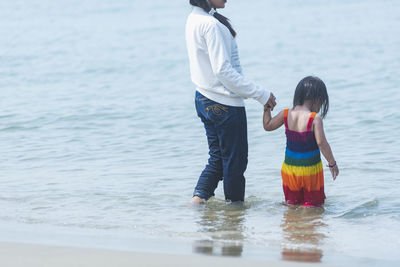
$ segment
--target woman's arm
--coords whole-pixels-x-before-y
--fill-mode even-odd
[[[205,40],[207,44],[208,53],[213,73],[224,86],[232,92],[244,98],[252,98],[264,105],[266,104],[270,96],[270,92],[249,80],[233,68],[231,64],[231,54],[232,44],[231,35],[226,27],[219,23],[217,23],[207,31],[205,35]]]
[[[283,110],[271,119],[271,107],[267,106],[264,106],[263,125],[265,130],[268,131],[272,131],[280,127],[284,122],[284,112]]]
[[[339,173],[339,170],[334,157],[330,146],[326,139],[324,132],[322,118],[318,115],[316,115],[314,119],[313,126],[314,124],[314,132],[317,144],[319,147],[323,155],[328,162],[331,173],[334,181]]]

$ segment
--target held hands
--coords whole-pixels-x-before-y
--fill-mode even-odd
[[[337,165],[335,161],[333,164],[328,164],[327,167],[329,167],[330,171],[332,175],[333,180],[335,180],[339,173],[339,170]]]
[[[264,111],[267,111],[269,108],[272,112],[273,110],[276,105],[276,98],[273,94],[271,91],[270,96],[267,102],[264,106]]]

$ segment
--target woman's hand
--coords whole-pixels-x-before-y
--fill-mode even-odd
[[[273,94],[271,91],[270,96],[267,102],[264,106],[264,111],[268,110],[266,109],[271,109],[271,111],[273,110],[276,105],[276,98]]]

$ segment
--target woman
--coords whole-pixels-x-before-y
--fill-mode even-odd
[[[186,40],[190,64],[191,78],[196,87],[196,94],[195,101],[197,113],[204,124],[208,141],[210,157],[206,166],[201,174],[193,194],[192,203],[196,204],[203,203],[213,195],[219,181],[223,179],[225,198],[227,202],[244,201],[245,189],[245,179],[244,175],[247,165],[248,148],[247,135],[247,124],[244,103],[244,98],[253,98],[262,104],[272,108],[276,105],[274,95],[263,88],[246,79],[242,74],[235,37],[236,33],[230,24],[228,19],[216,12],[216,9],[225,7],[226,0],[190,0],[193,9],[187,20],[186,27]]]

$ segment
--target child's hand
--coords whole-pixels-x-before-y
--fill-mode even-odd
[[[337,165],[335,161],[335,163],[331,165],[328,165],[329,168],[331,172],[333,180],[335,180],[339,173],[339,170]]]
[[[267,102],[264,106],[264,111],[269,110],[267,109],[271,109],[271,111],[273,110],[276,104],[276,97],[272,94],[274,93],[270,93],[270,96]]]

